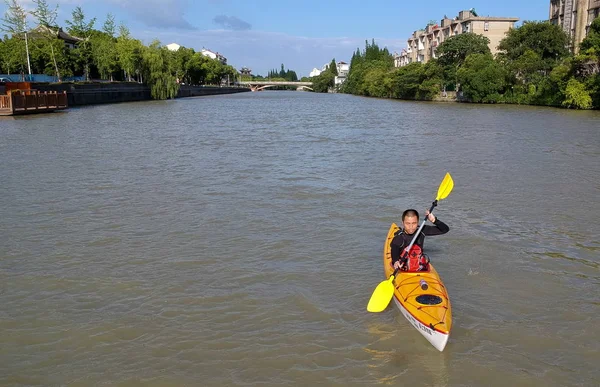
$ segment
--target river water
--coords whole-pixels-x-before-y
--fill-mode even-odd
[[[0,385],[233,386],[375,385],[456,386],[600,386],[600,253],[600,113],[517,106],[420,103],[310,93],[268,92],[72,108],[63,113],[0,119]],[[432,203],[445,172],[450,172],[456,185],[450,196],[440,203],[435,213],[452,228],[447,235],[427,238],[426,248],[449,292],[453,308],[453,330],[445,352],[437,352],[392,305],[380,314],[369,314],[365,307],[376,285],[383,280],[382,248],[389,227],[408,206],[423,211]]]

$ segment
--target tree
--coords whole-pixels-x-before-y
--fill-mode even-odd
[[[114,15],[110,13],[108,13],[104,24],[103,25],[103,32],[110,36],[110,37],[114,37],[116,32],[116,27],[115,22]]]
[[[116,47],[116,51],[118,58],[118,63],[124,72],[125,78],[128,81],[132,81],[132,75],[140,71],[141,63],[142,45],[140,41],[131,38],[128,28],[122,23],[119,27],[119,35],[117,38]]]
[[[189,83],[194,84],[204,84],[206,77],[206,72],[205,68],[202,64],[211,59],[197,52],[192,55],[187,64],[188,68]]]
[[[57,38],[55,30],[59,27],[55,27],[58,10],[58,4],[52,10],[46,1],[47,0],[33,0],[33,2],[36,6],[36,9],[30,13],[38,20],[38,34],[45,43],[44,46],[49,49],[49,56],[54,68],[54,72],[58,82],[61,82],[61,73],[59,69],[57,58],[57,53],[63,54],[64,44]],[[65,56],[62,54],[61,58]]]
[[[338,75],[337,66],[335,59],[334,57],[331,62],[328,68],[333,75],[336,76]]]
[[[568,81],[565,93],[565,99],[562,103],[562,105],[569,108],[584,109],[590,109],[592,106],[592,99],[590,95],[583,84],[575,79],[576,78],[572,78]]]
[[[113,81],[113,74],[117,71],[118,65],[118,57],[116,47],[116,40],[114,36],[115,30],[114,16],[109,13],[104,23],[102,32],[93,30],[90,38],[92,50],[92,61],[96,66],[101,77]]]
[[[464,63],[457,72],[457,80],[461,85],[461,89],[465,97],[474,102],[499,102],[507,84],[506,80],[507,74],[505,69],[493,59],[492,54],[471,54],[466,58]]]
[[[22,76],[24,73],[25,64],[28,68],[28,72],[31,73],[31,70],[29,62],[29,56],[27,34],[28,27],[26,18],[27,14],[25,10],[17,0],[5,0],[7,7],[4,18],[2,20],[2,30],[8,33],[15,39],[11,47],[17,51],[16,57],[20,57],[19,63]]]
[[[328,93],[329,89],[333,87],[334,83],[334,75],[329,71],[327,70],[316,76],[309,79],[313,82],[312,88],[314,92],[323,93]]]
[[[66,20],[68,27],[67,31],[72,35],[82,39],[81,41],[74,50],[79,60],[80,64],[83,68],[83,72],[86,80],[89,80],[89,67],[92,57],[92,48],[90,39],[93,31],[96,18],[93,18],[88,21],[85,20],[85,15],[81,7],[77,6],[72,12],[72,20]]]
[[[177,51],[173,52],[173,56],[174,64],[176,71],[176,75],[177,79],[181,82],[185,82],[189,83],[188,75],[190,68],[189,64],[194,54],[194,50],[190,48],[180,47]]]
[[[415,99],[419,90],[420,85],[422,81],[424,69],[424,65],[419,62],[414,62],[399,68],[394,71],[392,77],[392,96],[396,98],[405,99]]]
[[[456,72],[464,62],[469,55],[474,54],[490,54],[489,44],[490,40],[486,37],[482,35],[471,33],[465,33],[450,37],[439,45],[436,52],[439,57],[438,61],[445,71],[445,80],[451,83],[458,83],[456,79]]]
[[[568,45],[569,39],[565,32],[560,27],[549,22],[525,22],[521,27],[511,29],[507,32],[506,36],[500,43],[498,47],[500,51],[498,58],[504,63],[511,66],[523,56],[529,52],[535,53],[539,58],[540,64],[537,66],[544,75],[548,74],[554,66],[569,55]]]
[[[20,50],[20,40],[14,37],[5,36],[3,40],[0,41],[0,71],[4,71],[7,75],[17,71],[22,68],[22,56]]]
[[[581,42],[580,47],[580,51],[585,51],[591,49],[595,49],[596,53],[600,53],[600,17],[597,17],[591,24],[588,31],[587,37]]]
[[[365,41],[366,46],[364,52],[359,49],[353,54],[351,61],[349,73],[347,79],[342,86],[340,91],[347,93],[359,95],[365,95],[370,92],[368,90],[367,78],[376,78],[376,76],[369,76],[369,72],[373,71],[378,73],[380,68],[389,74],[393,69],[393,57],[386,48],[380,49],[373,39],[371,43]]]
[[[146,82],[151,90],[151,94],[154,99],[163,99],[175,98],[179,89],[176,79],[175,72],[171,64],[170,57],[170,51],[166,48],[161,46],[160,41],[154,40],[149,46],[143,50],[143,62]]]

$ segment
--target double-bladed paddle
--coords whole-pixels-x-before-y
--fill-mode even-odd
[[[388,279],[383,281],[377,286],[372,295],[367,306],[367,310],[370,312],[380,312],[384,310],[390,302],[394,292],[394,286],[393,281],[397,274],[398,270],[397,268]],[[437,196],[432,205],[429,211],[430,214],[437,205],[438,201],[446,198],[450,193],[454,187],[454,183],[450,174],[447,172],[438,189]],[[408,247],[404,250],[403,254],[405,257],[415,242],[426,222],[427,216],[425,218],[417,231]]]

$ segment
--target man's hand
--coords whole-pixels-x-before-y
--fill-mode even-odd
[[[428,211],[430,210],[427,210],[425,214],[428,219],[431,223],[434,223],[436,219],[436,218],[433,214]]]

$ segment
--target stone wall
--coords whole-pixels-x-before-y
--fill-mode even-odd
[[[131,82],[124,82],[120,83],[62,83],[58,84],[38,83],[31,83],[31,88],[42,91],[66,91],[69,106],[125,102],[151,100],[150,88],[142,84]],[[251,91],[248,88],[203,86],[196,86],[182,85],[178,93],[177,98],[226,94]]]

